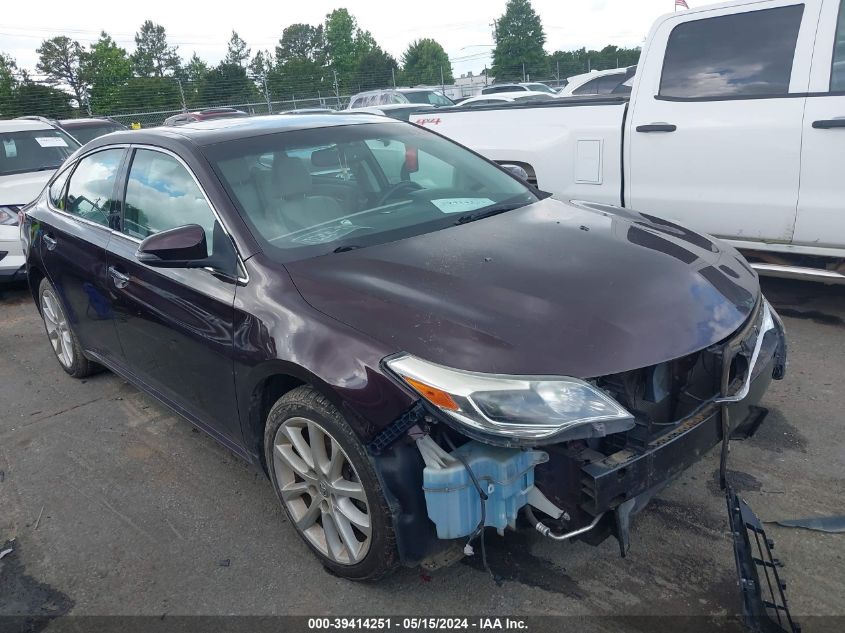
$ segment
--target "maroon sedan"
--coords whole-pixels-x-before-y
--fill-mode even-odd
[[[733,248],[658,218],[596,204],[556,201],[468,149],[411,124],[363,114],[312,114],[208,121],[170,128],[115,133],[91,142],[69,159],[26,212],[22,228],[30,286],[61,368],[78,379],[104,367],[133,382],[267,474],[292,525],[325,566],[348,579],[377,579],[399,564],[436,566],[483,548],[487,527],[502,533],[526,524],[556,541],[577,538],[594,544],[614,535],[626,551],[631,516],[675,476],[719,443],[726,458],[729,438],[750,435],[766,414],[757,404],[772,379],[784,376],[786,347],[781,322],[761,294],[756,275]]]

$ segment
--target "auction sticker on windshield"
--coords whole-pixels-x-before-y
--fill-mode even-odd
[[[493,200],[486,198],[451,198],[447,199],[437,199],[431,200],[431,203],[437,207],[442,213],[462,213],[475,210],[484,207],[494,204]]]
[[[35,137],[36,142],[42,147],[67,147],[67,143],[63,138],[59,137]]]

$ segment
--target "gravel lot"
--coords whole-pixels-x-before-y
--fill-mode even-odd
[[[595,549],[580,543],[557,545],[532,532],[488,537],[491,567],[505,578],[499,586],[473,561],[428,574],[406,569],[379,585],[354,584],[327,574],[286,523],[266,479],[193,427],[109,372],[80,382],[65,375],[55,360],[27,289],[19,287],[0,291],[0,542],[14,538],[14,552],[0,561],[0,614],[66,612],[78,615],[277,614],[315,615],[441,614],[714,615],[736,613],[739,601],[723,496],[717,485],[717,451],[712,452],[674,483],[634,522],[630,555],[620,560],[615,539]],[[845,442],[843,438],[842,385],[845,374],[845,290],[795,282],[765,281],[766,292],[784,317],[790,344],[790,366],[786,380],[774,384],[764,401],[771,413],[755,438],[732,446],[730,462],[734,484],[763,520],[845,513]],[[810,615],[845,615],[845,536],[767,525],[784,562],[791,607],[809,632],[833,625]]]

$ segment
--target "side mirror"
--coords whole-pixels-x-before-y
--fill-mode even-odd
[[[499,165],[504,169],[510,172],[510,173],[524,182],[528,182],[528,174],[526,170],[522,167],[518,165],[512,164],[506,164],[504,163]]]
[[[208,252],[206,236],[203,228],[195,224],[189,224],[150,235],[140,245],[136,254],[137,260],[152,267],[173,268],[195,268],[207,266]]]

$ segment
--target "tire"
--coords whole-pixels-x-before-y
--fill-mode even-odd
[[[357,581],[375,581],[392,572],[399,565],[392,518],[379,481],[365,449],[339,411],[321,394],[309,386],[301,386],[287,393],[275,403],[268,415],[264,437],[265,457],[273,487],[290,523],[326,568],[335,575]],[[310,452],[310,463],[302,456]]]
[[[57,292],[47,278],[42,278],[38,290],[39,308],[47,335],[60,366],[70,375],[79,379],[89,376],[100,370],[100,366],[86,358],[76,335],[73,331],[67,318]]]

